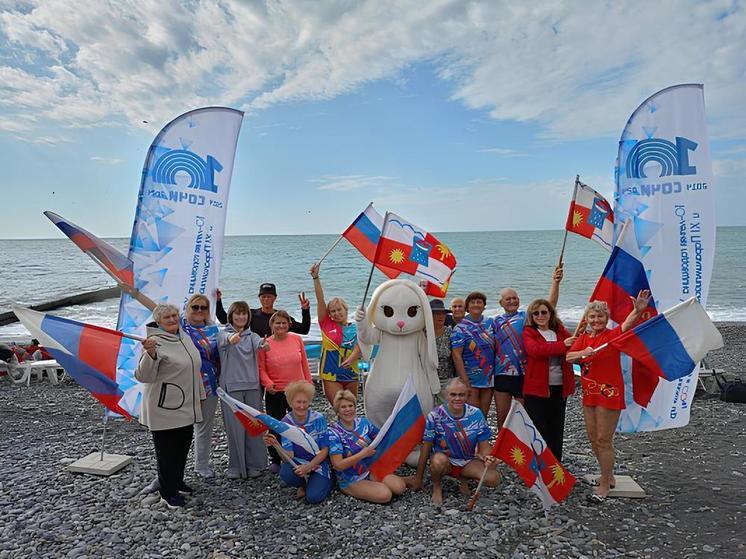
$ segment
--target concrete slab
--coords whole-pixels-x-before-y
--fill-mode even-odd
[[[622,475],[615,475],[616,481],[616,487],[610,490],[608,497],[645,498],[647,495],[644,490],[630,476]],[[598,475],[591,474],[587,474],[582,478],[588,483],[595,486],[599,477]]]
[[[100,452],[94,452],[73,462],[66,467],[69,471],[77,473],[83,473],[102,476],[108,476],[113,474],[120,470],[132,462],[133,458],[130,456],[104,453],[102,461]]]

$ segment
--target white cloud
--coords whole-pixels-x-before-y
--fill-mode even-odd
[[[93,156],[89,158],[95,162],[106,165],[116,165],[120,164],[125,160],[117,158],[110,158],[97,156]]]
[[[5,118],[32,113],[44,120],[68,126],[93,126],[103,122],[160,123],[193,106],[220,103],[258,110],[275,103],[313,99],[329,99],[377,79],[400,79],[409,65],[427,60],[452,87],[454,100],[488,112],[495,119],[537,122],[546,137],[561,139],[617,134],[638,102],[657,90],[676,82],[705,82],[712,137],[735,138],[746,136],[746,114],[741,109],[746,93],[746,16],[742,3],[724,0],[703,3],[669,0],[645,3],[517,3],[393,0],[246,3],[238,0],[207,1],[145,0],[135,3],[95,0],[38,0],[23,2],[23,9],[6,8],[0,15],[0,35],[12,49],[12,56],[0,57],[0,108]]]
[[[316,189],[323,190],[341,192],[351,192],[365,189],[369,190],[391,185],[394,178],[385,176],[353,175],[329,175],[314,179],[309,182],[320,184]]]
[[[522,157],[527,156],[527,154],[514,149],[506,148],[494,147],[492,148],[479,149],[480,153],[488,153],[496,155],[502,157]]]

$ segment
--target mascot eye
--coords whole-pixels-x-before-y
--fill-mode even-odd
[[[384,315],[387,317],[391,317],[394,315],[394,311],[392,307],[385,305],[384,304],[383,309]]]
[[[416,316],[418,311],[418,307],[416,306],[410,306],[407,310],[407,315],[410,317],[414,317]]]

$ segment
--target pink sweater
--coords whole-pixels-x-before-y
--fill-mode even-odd
[[[294,381],[305,380],[312,382],[302,337],[289,332],[284,340],[276,340],[274,336],[269,338],[270,350],[257,352],[261,384],[266,388],[274,385],[275,390],[283,391],[288,384]]]

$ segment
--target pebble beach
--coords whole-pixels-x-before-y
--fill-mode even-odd
[[[218,477],[208,482],[195,477],[188,462],[187,482],[196,490],[187,507],[176,511],[166,508],[157,495],[139,494],[156,473],[151,435],[136,422],[109,421],[106,451],[134,456],[134,462],[108,479],[68,472],[65,465],[99,448],[102,430],[101,407],[72,380],[56,386],[36,381],[28,388],[0,378],[0,455],[3,459],[0,480],[0,559],[15,557],[96,557],[179,558],[274,557],[507,557],[746,557],[743,529],[746,510],[746,405],[722,403],[716,396],[698,395],[693,404],[691,423],[684,429],[616,436],[617,473],[631,475],[648,493],[644,499],[617,498],[600,505],[585,502],[591,488],[580,479],[595,466],[585,436],[579,399],[573,396],[568,406],[564,465],[580,480],[568,500],[545,516],[537,499],[505,465],[503,485],[484,490],[473,512],[466,512],[466,498],[459,494],[454,480],[446,481],[444,505],[438,509],[430,504],[430,484],[421,493],[408,493],[385,506],[363,503],[336,492],[322,505],[309,506],[294,500],[295,490],[281,486],[278,477],[268,472],[248,481],[226,479],[227,451],[222,425],[216,431],[212,456]],[[726,346],[708,357],[708,365],[734,373],[746,371],[746,325],[719,324]],[[318,396],[313,405],[331,418],[331,410]],[[412,473],[404,466],[400,474]]]

